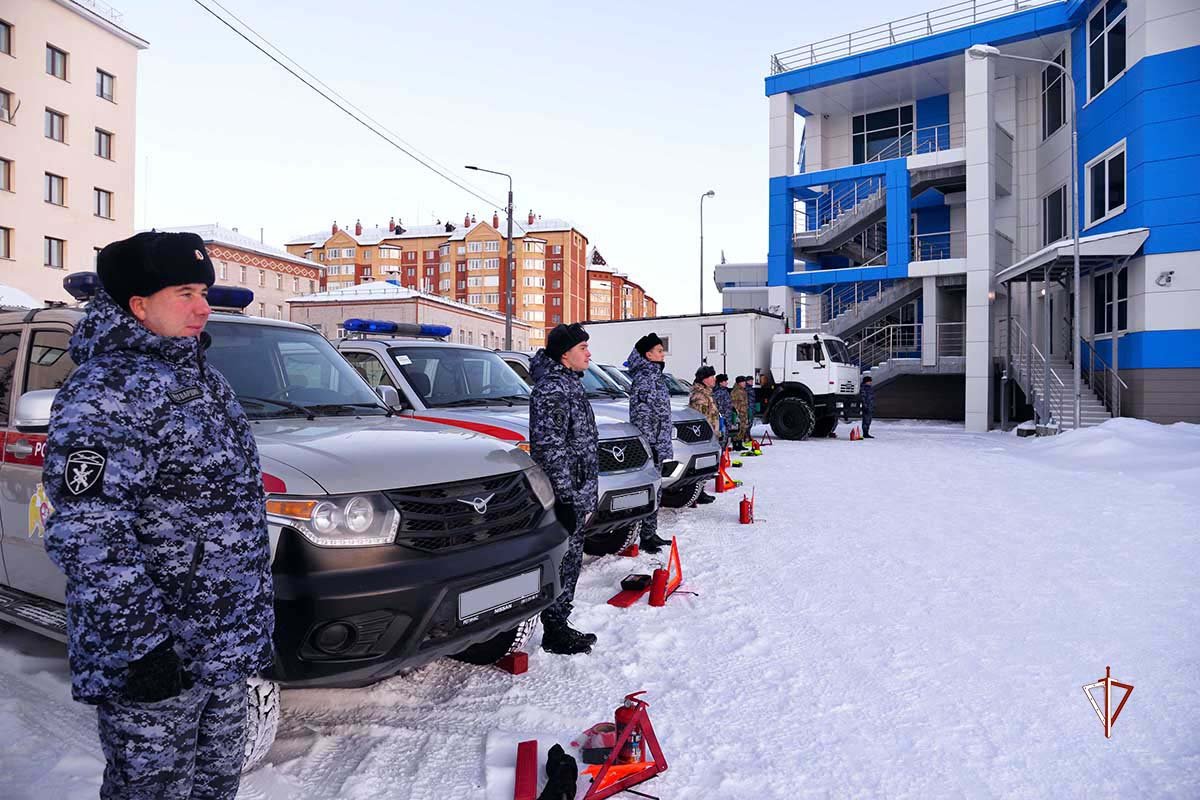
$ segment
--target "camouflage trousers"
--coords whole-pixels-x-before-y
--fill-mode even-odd
[[[244,682],[217,688],[196,686],[177,697],[156,704],[102,703],[97,707],[100,741],[107,762],[100,796],[103,800],[231,800],[237,795],[244,755],[247,693]]]
[[[564,555],[560,565],[561,592],[554,604],[541,613],[541,619],[544,627],[560,627],[567,624],[573,608],[573,601],[577,582],[581,571],[584,541],[585,537],[582,528],[582,521],[577,521],[575,530],[571,532],[568,541],[568,550]]]
[[[657,534],[659,517],[662,501],[662,490],[660,486],[657,496],[657,501],[655,507],[655,512],[641,521],[640,533],[639,536],[641,541],[647,541]],[[661,475],[662,463],[662,459],[656,459],[655,464]]]

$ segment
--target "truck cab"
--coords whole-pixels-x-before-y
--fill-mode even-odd
[[[775,435],[783,439],[802,440],[814,436],[819,438],[831,435],[837,427],[838,420],[861,416],[861,369],[852,361],[844,340],[815,331],[801,331],[773,336],[771,346],[771,373],[777,386],[763,414]]]

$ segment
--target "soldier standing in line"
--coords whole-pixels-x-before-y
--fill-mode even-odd
[[[737,376],[734,387],[730,393],[732,407],[736,422],[730,434],[734,449],[740,451],[744,449],[744,442],[748,439],[750,423],[750,415],[749,398],[747,392],[746,383],[748,379],[744,376]]]
[[[52,408],[42,481],[55,511],[46,524],[45,551],[67,578],[68,647],[74,699],[97,706],[99,738],[107,762],[100,797],[125,800],[235,798],[243,766],[248,678],[271,666],[274,619],[272,576],[261,467],[249,423],[226,379],[205,363],[209,310],[206,295],[216,276],[202,240],[197,234],[149,232],[106,246],[97,258],[101,286],[70,341],[70,354],[78,367],[59,392]]]
[[[584,531],[598,505],[598,435],[592,407],[582,386],[581,378],[591,359],[587,343],[589,336],[580,324],[558,324],[548,335],[546,348],[538,351],[531,361],[530,441],[532,458],[548,475],[555,493],[559,518],[570,534],[569,548],[560,566],[562,591],[555,604],[541,613],[544,630],[542,648],[548,652],[568,655],[589,652],[596,639],[595,634],[583,633],[569,626],[575,589],[582,563]]]
[[[638,340],[626,363],[632,383],[630,394],[629,413],[631,423],[636,426],[651,446],[654,463],[660,470],[664,461],[673,457],[672,432],[672,414],[669,389],[665,374],[665,348],[660,338],[653,332]],[[657,553],[670,542],[657,535],[658,512],[641,522],[640,548],[649,553]],[[657,505],[661,506],[661,488]]]
[[[724,374],[718,374],[715,380],[716,384],[712,391],[713,398],[719,413],[722,437],[721,446],[725,447],[729,442],[733,433],[731,426],[733,414],[733,409],[728,382],[728,376]]]

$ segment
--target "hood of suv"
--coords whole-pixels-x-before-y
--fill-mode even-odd
[[[416,419],[475,431],[515,442],[529,439],[529,404],[518,403],[511,408],[503,406],[484,406],[465,408],[432,408],[413,412]],[[593,404],[599,439],[638,437],[639,431],[628,422],[628,410]],[[505,436],[504,431],[510,431],[511,435]]]
[[[448,427],[399,418],[322,417],[312,421],[292,418],[253,421],[253,430],[262,457],[290,466],[310,477],[329,493],[337,494],[411,487],[466,480],[502,474],[527,468],[533,463],[523,452],[494,438]]]

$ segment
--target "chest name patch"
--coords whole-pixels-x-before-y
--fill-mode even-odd
[[[202,397],[202,390],[197,386],[193,386],[169,392],[168,394],[172,401],[178,404],[183,404]]]

